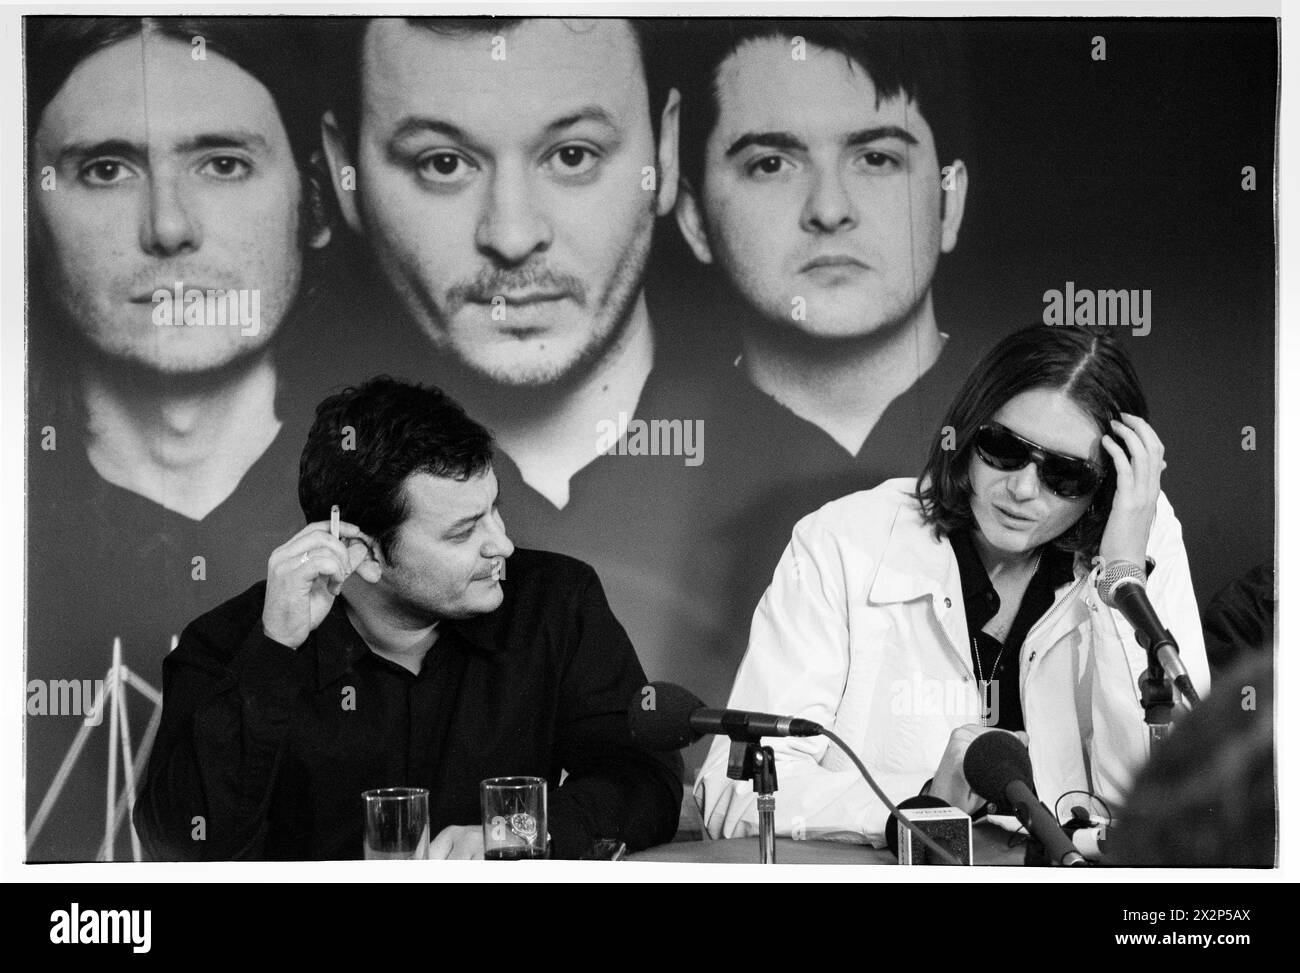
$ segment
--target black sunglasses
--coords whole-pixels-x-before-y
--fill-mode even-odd
[[[1062,498],[1073,499],[1088,495],[1100,487],[1106,471],[1096,464],[1086,460],[1049,450],[1014,433],[997,423],[989,423],[979,427],[974,442],[975,448],[981,458],[990,466],[1001,471],[1020,470],[1032,461],[1036,464],[1040,480],[1048,489]]]

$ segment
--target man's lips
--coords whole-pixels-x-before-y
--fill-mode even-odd
[[[839,255],[833,254],[816,257],[808,261],[800,268],[800,272],[806,272],[821,269],[869,269],[867,264],[849,255]]]
[[[129,303],[140,304],[154,304],[154,294],[163,290],[170,298],[175,296],[176,281],[168,283],[160,284],[148,290],[131,295],[128,299]],[[226,292],[229,288],[200,283],[194,284],[183,281],[181,287],[182,298],[191,291],[198,291],[205,295],[210,291]]]
[[[499,298],[508,306],[515,307],[522,307],[563,300],[571,296],[566,292],[535,291],[535,292],[504,293],[475,297],[472,303],[490,305]]]
[[[1027,524],[1034,523],[1037,519],[1024,515],[1014,513],[997,504],[992,504],[995,510],[1007,519],[1014,522]]]

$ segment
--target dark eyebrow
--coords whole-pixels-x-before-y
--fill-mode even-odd
[[[173,150],[186,153],[217,148],[243,148],[268,151],[269,145],[265,137],[256,132],[241,130],[201,134],[177,143]]]
[[[475,523],[483,517],[483,512],[463,517],[452,523],[443,534],[453,533],[461,528],[470,524]],[[488,512],[497,507],[500,501],[500,485],[498,484],[493,500]]]
[[[910,145],[917,145],[918,141],[910,132],[898,126],[888,125],[859,130],[850,134],[844,141],[845,146],[858,146],[870,143],[885,138],[896,138]]]
[[[463,129],[451,123],[433,118],[414,116],[407,116],[398,123],[388,141],[397,141],[409,135],[430,132],[448,137],[461,142],[470,142],[469,138]]]
[[[750,132],[740,137],[725,151],[724,156],[728,158],[751,146],[759,146],[796,151],[806,150],[806,145],[792,134],[783,132]]]
[[[482,514],[474,514],[463,517],[449,525],[443,534],[449,534],[454,533],[464,527],[475,523],[481,518]]]
[[[108,155],[125,156],[134,159],[142,158],[146,153],[143,146],[121,139],[110,139],[96,142],[77,142],[68,144],[59,151],[56,159],[60,165],[89,158]]]
[[[614,118],[604,109],[595,105],[590,105],[582,108],[568,115],[563,116],[549,123],[546,127],[547,133],[553,133],[584,121],[591,121],[606,125],[611,128],[617,128]]]
[[[793,151],[805,151],[807,147],[802,141],[792,134],[784,132],[759,132],[745,134],[730,146],[724,155],[728,158],[748,147],[753,145]],[[843,140],[845,145],[851,147],[863,145],[885,138],[896,138],[910,145],[918,144],[914,135],[899,126],[888,125],[858,130],[851,133]]]

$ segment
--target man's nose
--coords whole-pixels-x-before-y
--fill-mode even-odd
[[[198,249],[202,243],[202,227],[193,206],[193,201],[188,198],[184,187],[182,174],[151,172],[148,178],[148,192],[145,199],[140,228],[140,245],[145,252],[155,256],[170,256]]]
[[[550,221],[538,196],[538,187],[530,180],[522,165],[499,168],[493,175],[477,229],[475,242],[479,249],[504,265],[511,266],[524,263],[535,253],[547,251],[552,241],[553,233]]]
[[[857,226],[859,218],[857,209],[838,168],[816,172],[801,218],[802,228],[809,232],[832,233]]]
[[[491,531],[481,550],[482,556],[487,559],[498,557],[508,557],[515,551],[515,546],[506,533],[503,522],[498,515],[494,520]]]
[[[1017,501],[1028,501],[1034,499],[1038,496],[1040,484],[1037,464],[1031,461],[1023,468],[1008,474],[1008,491]]]

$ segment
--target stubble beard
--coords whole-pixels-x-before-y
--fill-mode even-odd
[[[398,296],[409,312],[414,310],[421,329],[439,355],[457,374],[459,382],[507,392],[533,400],[563,397],[582,384],[607,361],[616,357],[628,338],[636,307],[640,299],[651,248],[654,224],[654,212],[652,204],[643,211],[641,223],[625,248],[605,288],[595,297],[589,338],[578,351],[565,360],[542,363],[533,367],[497,366],[473,359],[447,337],[449,329],[437,301],[423,288],[404,283],[397,287]]]

